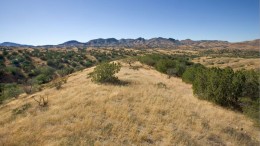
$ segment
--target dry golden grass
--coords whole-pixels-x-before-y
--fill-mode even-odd
[[[167,76],[147,67],[141,68],[138,70],[131,70],[125,63],[118,75],[120,80],[127,82],[128,84],[124,86],[112,85],[101,85],[92,83],[87,77],[87,73],[93,70],[93,68],[72,74],[60,90],[53,88],[49,88],[30,96],[24,95],[1,106],[0,109],[0,145],[106,145],[231,145],[235,146],[240,145],[257,145],[259,133],[259,129],[253,126],[252,121],[241,114],[214,105],[208,102],[199,100],[193,96],[191,86],[182,82],[181,79],[175,78],[167,79]],[[32,99],[32,96],[38,97],[40,95],[48,95],[49,99],[49,103],[48,107],[39,107],[37,103]],[[14,114],[14,109],[19,109],[26,104],[32,105],[19,114]],[[165,86],[158,86],[158,82],[161,85],[165,84]]]
[[[192,61],[196,63],[200,63],[208,67],[219,67],[221,68],[228,67],[228,66],[236,70],[243,69],[253,69],[260,70],[260,59],[258,58],[248,58],[250,59],[245,58],[241,58],[223,57],[214,57],[216,58],[208,57],[199,57],[201,58],[196,58],[192,60]]]

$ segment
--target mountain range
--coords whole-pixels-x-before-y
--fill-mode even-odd
[[[200,49],[207,48],[225,48],[240,49],[244,47],[251,49],[255,49],[259,46],[260,40],[260,39],[249,41],[239,42],[235,43],[231,43],[227,41],[211,40],[201,40],[195,41],[190,39],[182,40],[178,40],[171,38],[164,38],[160,37],[156,38],[146,39],[139,37],[141,38],[133,39],[123,39],[117,40],[119,39],[112,38],[102,39],[104,38],[94,39],[87,42],[79,42],[75,40],[71,40],[57,45],[50,45],[38,46],[26,45],[9,42],[0,43],[0,46],[15,47],[73,47],[71,46],[80,47],[118,47],[137,48],[190,48]]]
[[[13,47],[28,47],[33,45],[27,45],[21,44],[10,42],[2,42],[4,43],[0,43],[0,46]]]

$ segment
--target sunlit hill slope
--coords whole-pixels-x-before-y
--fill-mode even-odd
[[[95,84],[86,75],[94,69],[92,68],[86,69],[81,72],[70,74],[67,81],[60,90],[53,88],[46,88],[41,91],[31,95],[21,94],[18,99],[12,100],[0,106],[0,145],[231,145],[235,146],[240,145],[258,145],[259,131],[250,119],[239,113],[220,107],[208,102],[197,99],[192,92],[192,86],[183,82],[178,78],[172,78],[168,79],[166,75],[160,73],[149,67],[137,63],[134,65],[142,67],[138,70],[130,69],[128,65],[124,63],[121,70],[117,75],[121,81],[125,82],[125,85]],[[48,107],[40,107],[33,97],[37,98],[41,95],[48,96]]]

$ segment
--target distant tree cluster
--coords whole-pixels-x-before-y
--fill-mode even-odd
[[[155,67],[155,69],[159,71],[160,72],[167,74],[169,77],[174,76],[181,77],[184,72],[188,66],[192,65],[193,63],[188,61],[188,58],[181,56],[162,55],[159,54],[149,54],[151,55],[147,55],[139,57],[139,61],[144,64]]]

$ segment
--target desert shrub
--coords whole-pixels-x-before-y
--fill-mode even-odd
[[[48,76],[52,76],[54,73],[55,71],[56,70],[50,67],[46,66],[44,67],[40,67],[39,70],[41,71],[39,72]]]
[[[37,98],[33,96],[33,99],[37,102],[39,106],[44,107],[48,106],[48,102],[49,104],[48,99],[48,95],[41,95]]]
[[[65,77],[62,78],[60,77],[58,78],[53,81],[53,85],[57,90],[61,89],[62,85],[67,82],[67,78]]]
[[[56,81],[55,83],[54,81],[54,85],[57,90],[61,89],[62,85],[62,82],[60,81]]]
[[[177,77],[181,77],[184,72],[185,72],[186,68],[186,64],[183,62],[177,61],[176,64],[176,68],[175,66],[176,71],[176,75]]]
[[[31,62],[27,60],[21,63],[21,67],[25,72],[29,72],[35,68],[35,66],[31,63],[33,62]]]
[[[14,97],[17,98],[22,92],[23,94],[23,90],[16,84],[2,84],[1,87],[2,85],[1,89],[2,88],[1,98],[0,100],[2,101],[6,99]]]
[[[11,66],[9,66],[5,68],[5,72],[12,75],[14,79],[15,78],[17,80],[23,80],[25,77],[21,70],[19,68]]]
[[[129,69],[138,70],[142,67],[140,66],[130,66]]]
[[[172,76],[176,76],[177,72],[178,71],[174,68],[170,68],[168,69],[167,69],[166,73],[168,76],[168,78],[171,78]]]
[[[259,114],[255,111],[258,111],[256,107],[259,106],[259,76],[260,76],[257,72],[252,70],[248,71],[243,70],[234,72],[231,68],[219,69],[221,68],[207,68],[197,65],[193,65],[195,66],[190,67],[186,70],[182,76],[182,80],[188,83],[192,83],[193,89],[194,94],[198,96],[198,98],[210,101],[225,107],[232,108],[243,112],[251,117],[258,117],[255,115]]]
[[[86,61],[83,65],[86,67],[91,67],[93,64],[93,62],[91,61]]]
[[[151,54],[149,55],[147,55],[139,57],[139,61],[150,66],[154,66],[156,70],[163,73],[168,74],[169,77],[174,76],[181,77],[182,75],[185,71],[187,66],[191,66],[194,64],[188,61],[190,59],[185,56],[169,55]]]
[[[123,59],[123,62],[126,63],[131,67],[133,63],[134,63],[138,60],[137,59],[136,57],[130,57]]]
[[[12,112],[14,115],[24,114],[26,111],[27,110],[32,106],[30,103],[27,103],[25,104],[20,107],[13,109]]]
[[[152,55],[148,55],[140,57],[139,56],[139,61],[144,64],[151,66],[155,66],[156,62],[163,57],[163,56],[156,54],[150,54]]]
[[[260,114],[259,108],[260,106],[260,101],[259,99],[253,100],[251,99],[253,98],[245,97],[244,98],[240,98],[239,101],[241,105],[243,113],[247,116],[255,120],[255,122],[256,120],[259,127],[260,125],[260,120],[259,122]]]
[[[36,76],[40,74],[41,73],[39,68],[35,68],[37,69],[32,69],[29,73],[28,71],[28,76],[31,78]]]
[[[54,59],[50,59],[48,60],[47,61],[47,65],[54,68],[59,69],[63,68],[65,66],[61,63],[59,63],[63,61],[62,60]]]
[[[63,76],[73,73],[75,71],[74,68],[68,67],[63,68],[65,69],[59,70],[57,72],[58,74],[63,77]]]
[[[91,77],[92,81],[102,83],[109,82],[113,82],[111,83],[118,81],[118,78],[114,75],[119,72],[121,68],[121,64],[120,63],[116,63],[112,62],[113,63],[104,62],[106,63],[102,63],[98,65],[97,65],[93,72],[89,74],[89,77]]]
[[[244,96],[255,98],[259,97],[260,90],[259,89],[259,84],[260,74],[253,70],[249,70],[249,71],[244,70],[240,72],[244,75],[245,79],[243,86],[242,96],[243,96],[246,97]]]
[[[74,66],[74,68],[78,66],[79,65],[75,62],[72,62],[71,64],[73,68]]]
[[[4,100],[4,84],[0,84],[0,103],[1,105]]]
[[[166,84],[165,84],[161,82],[160,82],[155,85],[159,88],[167,88]]]
[[[173,60],[167,59],[160,59],[160,60],[156,62],[155,66],[156,70],[157,70],[163,73],[166,73],[168,68],[175,68],[176,64],[177,63]]]
[[[30,94],[34,93],[38,91],[40,91],[40,86],[38,85],[36,80],[30,79],[26,81],[23,85],[23,90],[26,94]]]
[[[182,76],[182,79],[184,82],[192,84],[194,81],[198,70],[201,70],[206,68],[202,66],[203,65],[197,64],[195,65],[194,65],[190,67],[188,67],[185,71]]]
[[[193,85],[194,93],[200,96],[199,97],[199,98],[208,100],[220,105],[228,107],[236,107],[238,102],[236,101],[238,100],[237,96],[234,96],[233,86],[232,85],[232,81],[234,74],[233,70],[230,68],[221,69],[217,68],[213,68],[209,69],[199,70],[196,74],[195,81],[194,79]]]
[[[6,56],[9,54],[7,50],[5,48],[3,51],[3,55]]]
[[[55,75],[55,69],[54,69],[50,67],[41,67],[36,70],[35,71],[35,75],[38,75],[33,79],[37,82],[35,83],[42,84],[47,83],[52,80],[54,75]]]
[[[42,84],[47,83],[51,80],[50,76],[49,76],[45,74],[41,74],[37,76],[36,75],[35,80],[37,84]]]
[[[4,55],[0,54],[0,61],[4,61],[5,60]]]

